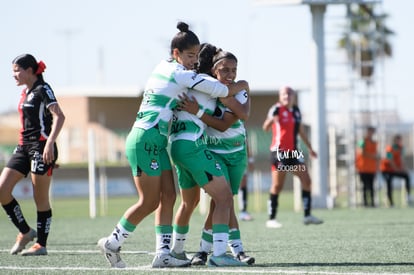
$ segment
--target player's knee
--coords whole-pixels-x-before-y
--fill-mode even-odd
[[[164,194],[161,198],[161,204],[166,205],[174,205],[176,201],[176,193],[171,194],[166,195]]]

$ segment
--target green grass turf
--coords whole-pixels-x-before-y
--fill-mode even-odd
[[[94,219],[89,219],[88,204],[87,198],[75,199],[53,199],[53,221],[48,243],[49,256],[27,257],[9,255],[9,250],[15,241],[16,231],[2,210],[0,214],[0,274],[111,274],[115,273],[130,274],[184,274],[188,273],[207,274],[227,274],[231,273],[246,274],[414,274],[414,208],[395,207],[391,209],[385,208],[365,209],[361,208],[351,209],[314,209],[313,214],[325,220],[324,225],[302,225],[302,213],[293,211],[292,195],[287,192],[282,195],[278,218],[284,225],[279,229],[269,229],[264,226],[267,218],[265,211],[265,203],[266,194],[262,195],[263,201],[261,205],[256,207],[260,211],[252,211],[255,221],[239,223],[246,252],[256,258],[256,264],[250,267],[236,268],[219,268],[197,267],[174,269],[150,269],[155,243],[153,223],[153,215],[146,218],[123,246],[123,258],[129,268],[125,270],[112,270],[95,246],[99,238],[109,234],[125,210],[134,202],[135,198],[109,198],[108,213],[105,217],[98,216]],[[197,251],[204,216],[199,214],[198,209],[192,217],[186,249],[189,255]],[[20,200],[25,215],[31,226],[35,226],[35,209],[32,200]]]

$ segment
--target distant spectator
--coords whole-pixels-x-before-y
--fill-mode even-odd
[[[376,172],[378,168],[377,142],[372,138],[375,133],[375,128],[371,126],[368,126],[364,138],[358,143],[356,159],[356,167],[360,177],[362,183],[363,199],[363,205],[366,207],[370,206],[375,208],[374,193],[374,181]],[[368,201],[368,195],[371,198]]]
[[[410,193],[410,178],[406,167],[403,160],[403,153],[402,136],[398,134],[394,136],[392,144],[386,147],[386,154],[385,158],[381,162],[381,171],[383,176],[386,181],[387,187],[387,195],[390,207],[394,207],[393,197],[392,193],[393,193],[392,181],[394,177],[400,178],[404,179],[407,195],[406,199],[408,204],[412,206],[413,204],[413,199]]]

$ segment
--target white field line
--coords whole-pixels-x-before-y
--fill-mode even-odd
[[[95,250],[53,250],[47,249],[48,253],[65,254],[97,254],[101,253],[98,248]],[[154,254],[154,252],[144,251],[126,251],[122,250],[121,254]],[[0,249],[0,253],[9,253],[10,250],[2,249]]]
[[[346,272],[308,271],[310,270],[274,270],[262,268],[248,267],[241,269],[223,269],[215,267],[197,268],[162,268],[156,269],[152,268],[148,264],[147,266],[133,267],[128,267],[118,270],[120,271],[124,270],[127,271],[149,271],[171,273],[171,271],[182,273],[192,273],[196,272],[211,273],[227,273],[231,274],[235,273],[242,274],[297,274],[342,275],[372,275],[373,273],[356,272],[352,273]],[[27,270],[36,271],[50,271],[54,270],[67,271],[107,271],[112,269],[108,268],[78,267],[28,267],[6,266],[0,266],[0,270],[8,270],[23,271]],[[381,273],[381,275],[411,275],[414,273]]]
[[[149,265],[133,267],[128,267],[118,270],[144,271],[148,271],[150,270],[158,272],[164,272],[168,273],[174,271],[185,273],[190,272],[192,273],[201,271],[207,273],[227,273],[231,274],[235,273],[244,274],[298,274],[343,275],[372,275],[372,272],[342,272],[320,271],[298,270],[278,270],[267,268],[251,266],[243,268],[239,268],[223,269],[218,267],[194,268],[189,267],[183,268],[153,268]],[[0,265],[0,270],[9,270],[22,271],[26,270],[41,271],[53,270],[70,271],[107,271],[112,269],[108,267],[72,267],[68,266],[42,267],[32,267],[6,266]],[[64,254],[100,254],[100,250],[48,250],[49,253]],[[123,254],[154,254],[153,252],[145,251],[122,251]],[[414,275],[414,273],[381,273],[381,275]],[[3,252],[9,253],[9,250],[1,249],[0,253]]]

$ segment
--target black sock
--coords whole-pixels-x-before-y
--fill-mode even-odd
[[[268,203],[269,219],[275,219],[277,211],[278,203],[278,194],[270,194],[269,200]]]
[[[311,192],[309,191],[303,191],[302,189],[302,197],[304,212],[304,216],[309,216],[311,213]]]
[[[411,190],[409,189],[411,189],[410,186],[410,178],[407,173],[404,178],[405,182],[405,184],[407,195],[410,195]]]
[[[20,206],[17,201],[13,198],[13,199],[10,203],[6,205],[2,205],[6,212],[9,218],[22,234],[25,234],[29,232],[30,228],[25,219],[21,210]]]
[[[51,220],[52,216],[52,212],[51,209],[47,211],[37,212],[37,243],[38,243],[43,246],[46,247],[47,240],[50,229]]]

